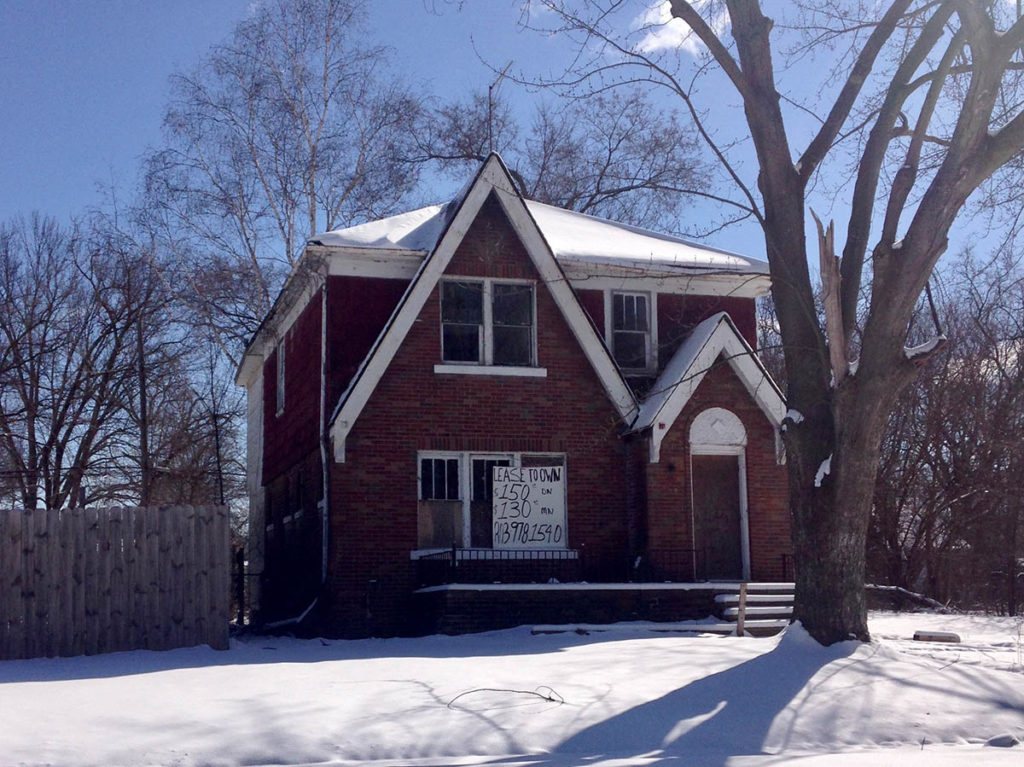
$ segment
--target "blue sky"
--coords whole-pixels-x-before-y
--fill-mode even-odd
[[[168,80],[174,72],[193,69],[214,44],[225,40],[249,11],[251,0],[0,0],[0,222],[38,210],[65,222],[92,206],[103,206],[113,190],[122,204],[132,198],[143,154],[161,141],[161,121],[169,91]],[[374,0],[368,4],[370,35],[393,49],[393,64],[405,78],[424,92],[448,98],[486,89],[496,76],[484,62],[501,67],[508,63],[534,74],[553,72],[572,52],[571,42],[526,31],[520,26],[522,0]],[[715,235],[708,243],[763,258],[764,246],[758,229],[748,226]],[[462,181],[427,177],[418,199],[439,202],[455,194]],[[534,97],[506,80],[503,96],[522,106]]]
[[[226,38],[250,6],[246,0],[1,0],[0,15],[0,220],[37,210],[65,219],[103,201],[102,189],[112,187],[127,197],[136,178],[140,155],[160,140],[160,125],[168,91],[168,77],[175,71],[194,67],[212,45]],[[437,93],[459,93],[486,86],[494,79],[473,48],[504,62],[511,58],[536,58],[539,49],[555,44],[518,30],[516,3],[499,0],[467,5],[461,12],[440,0],[374,0],[369,23],[375,36],[395,49],[397,65],[409,80]]]

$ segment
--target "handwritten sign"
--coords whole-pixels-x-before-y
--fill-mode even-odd
[[[543,467],[514,467],[498,466],[493,469],[492,525],[494,549],[565,548],[567,544],[565,497],[565,470],[563,466]]]

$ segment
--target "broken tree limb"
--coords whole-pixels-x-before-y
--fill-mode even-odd
[[[811,214],[816,224],[818,236],[819,256],[825,318],[825,329],[834,381],[837,386],[843,378],[849,374],[849,364],[845,334],[842,321],[840,259],[835,255],[834,244],[834,221],[830,220],[827,231],[816,213],[811,209]]]

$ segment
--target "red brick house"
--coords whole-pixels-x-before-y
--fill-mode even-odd
[[[767,264],[685,241],[522,199],[498,156],[492,155],[455,201],[319,236],[309,242],[302,260],[248,348],[236,380],[248,390],[251,569],[260,578],[256,596],[264,622],[299,621],[336,636],[382,635],[436,629],[437,591],[446,581],[519,583],[584,582],[784,580],[790,547],[786,480],[778,431],[785,409],[781,395],[755,354],[755,298],[768,290]],[[545,619],[530,613],[530,596],[520,595],[519,619]]]

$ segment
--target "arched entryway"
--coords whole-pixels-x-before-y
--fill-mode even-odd
[[[711,580],[749,580],[750,564],[745,455],[747,442],[746,431],[738,417],[730,411],[717,407],[704,410],[693,421],[690,428],[690,450],[691,504],[694,545],[705,577]]]

